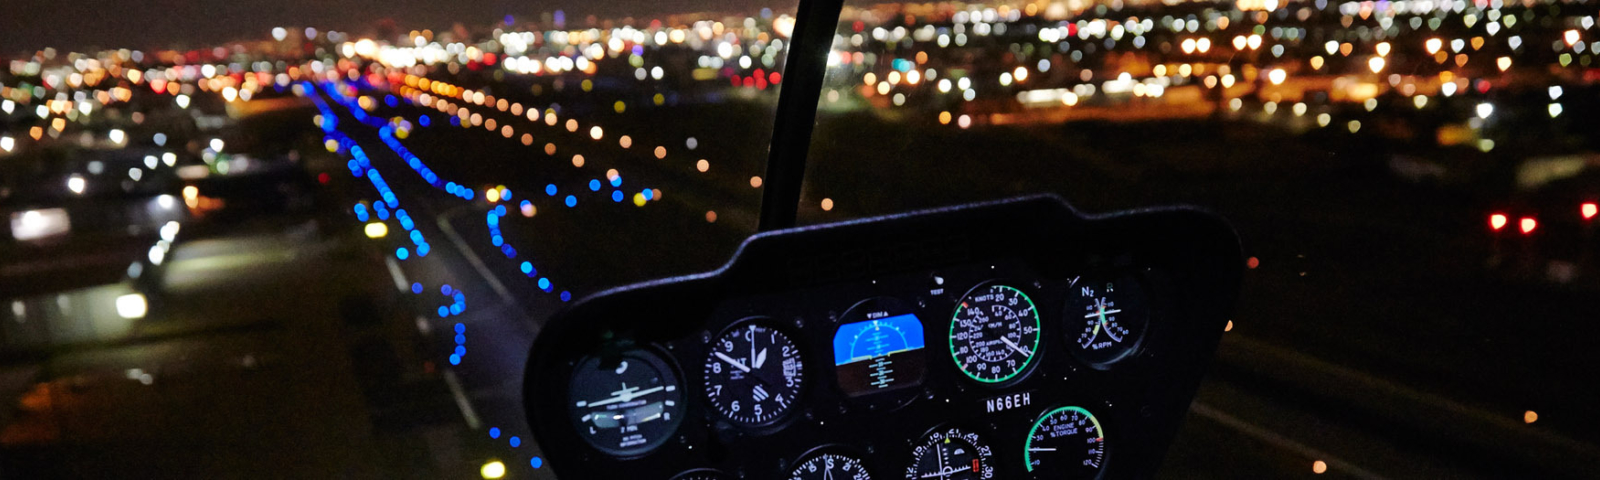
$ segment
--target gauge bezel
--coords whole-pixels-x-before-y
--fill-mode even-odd
[[[1059,322],[1064,331],[1060,335],[1070,355],[1080,363],[1094,369],[1104,371],[1109,370],[1118,364],[1135,357],[1145,348],[1144,344],[1155,318],[1157,310],[1154,297],[1151,293],[1151,283],[1140,271],[1122,270],[1113,270],[1083,275],[1091,281],[1103,282],[1107,279],[1119,283],[1124,280],[1130,280],[1136,288],[1143,312],[1142,324],[1134,339],[1123,347],[1119,347],[1120,352],[1108,359],[1100,360],[1094,359],[1076,340],[1075,336],[1082,330],[1079,326],[1067,327],[1077,320],[1070,316],[1081,312],[1080,296],[1081,288],[1076,283],[1069,286],[1064,293],[1065,298]]]
[[[1044,420],[1057,412],[1064,410],[1078,410],[1087,415],[1096,426],[1102,438],[1106,438],[1103,442],[1101,463],[1094,475],[1086,478],[1068,480],[1101,480],[1105,477],[1113,458],[1113,447],[1115,443],[1112,439],[1112,435],[1105,431],[1103,419],[1087,408],[1079,405],[1053,404],[1046,408],[1031,420],[1025,433],[1021,458],[1023,466],[1022,472],[1030,478],[1041,480],[1061,478],[1057,476],[1046,476],[1046,474],[1059,472],[1043,472],[1031,470],[1030,464],[1030,457],[1028,451],[1032,443],[1032,437]]]
[[[937,425],[925,431],[916,437],[916,441],[910,445],[910,463],[905,470],[905,477],[909,480],[916,478],[911,470],[914,469],[919,458],[916,454],[916,450],[925,445],[930,436],[937,432],[955,430],[974,435],[983,440],[985,434],[978,430],[954,423],[946,422]],[[983,446],[988,447],[990,452],[987,458],[992,474],[989,479],[1006,478],[1000,474],[1000,464],[997,458],[1000,451],[987,441],[983,441]],[[980,446],[973,444],[974,449]]]
[[[573,384],[579,377],[577,370],[590,360],[603,355],[599,353],[592,353],[579,358],[569,370],[566,390],[563,404],[566,409],[567,423],[584,443],[596,451],[616,459],[631,459],[643,457],[652,453],[669,443],[680,430],[687,419],[693,406],[689,395],[684,386],[686,377],[671,355],[666,354],[665,349],[653,343],[641,345],[633,345],[621,350],[618,354],[623,356],[637,352],[643,352],[654,357],[655,362],[664,367],[666,374],[675,375],[678,381],[677,390],[682,393],[678,419],[672,421],[671,427],[661,438],[647,442],[642,449],[620,449],[599,445],[583,431],[573,414]]]
[[[809,383],[815,379],[808,379],[805,373],[805,365],[811,363],[807,353],[807,349],[803,344],[803,337],[793,330],[786,327],[774,317],[762,315],[751,315],[732,322],[702,343],[700,395],[701,399],[706,402],[706,408],[716,420],[722,421],[734,426],[747,429],[764,429],[780,425],[788,421],[807,399],[809,391]],[[710,373],[705,367],[709,358],[713,355],[715,343],[729,333],[750,324],[758,324],[782,334],[793,344],[800,363],[800,384],[795,393],[794,398],[783,412],[765,421],[750,423],[740,421],[732,418],[721,410],[712,398],[709,388],[710,382]]]
[[[1040,311],[1040,306],[1027,291],[1017,285],[1022,284],[1005,279],[990,279],[978,283],[956,298],[955,305],[946,315],[945,344],[947,348],[947,356],[955,370],[966,380],[990,388],[1005,388],[1027,380],[1043,361],[1048,342],[1046,341],[1047,331],[1044,313]],[[1037,330],[1032,354],[1027,357],[1027,361],[1011,375],[992,381],[975,377],[962,366],[956,356],[953,334],[956,324],[956,316],[958,311],[963,308],[960,304],[975,292],[993,286],[999,286],[1012,289],[1023,296],[1032,306]]]
[[[688,479],[693,475],[707,475],[717,479],[731,480],[735,477],[720,470],[712,468],[696,468],[680,472],[669,479],[672,480],[684,480]]]
[[[825,443],[806,450],[780,469],[780,478],[795,478],[795,469],[812,459],[830,453],[848,457],[856,460],[863,470],[870,478],[874,472],[868,467],[866,458],[859,449],[845,444],[835,443]]]
[[[893,310],[902,309],[907,313],[916,317],[923,330],[923,346],[920,351],[909,355],[920,355],[923,362],[923,372],[916,384],[890,389],[886,391],[865,393],[858,395],[850,395],[840,383],[838,366],[828,362],[831,366],[829,370],[832,380],[831,385],[846,402],[871,408],[893,410],[903,407],[922,397],[935,368],[932,364],[935,358],[931,351],[929,339],[931,333],[938,330],[929,328],[929,322],[919,309],[898,297],[882,295],[865,298],[856,302],[838,316],[829,333],[828,358],[832,358],[834,353],[831,340],[836,337],[843,326],[870,320],[864,318],[865,309],[877,307],[881,310]],[[887,304],[892,308],[883,307]]]

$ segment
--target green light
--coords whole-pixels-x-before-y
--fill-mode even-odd
[[[1034,339],[1028,350],[1029,354],[1024,358],[1024,362],[1009,374],[995,379],[988,379],[982,378],[968,370],[967,366],[962,363],[961,359],[956,353],[955,339],[956,335],[955,329],[959,322],[958,320],[966,306],[965,297],[952,315],[948,344],[951,355],[960,370],[968,377],[979,382],[992,384],[1004,382],[1013,378],[1026,370],[1037,355],[1040,339],[1040,319],[1035,305],[1027,295],[1016,288],[1004,285],[993,285],[988,288],[1009,290],[1027,304],[1028,310],[1032,312],[1028,317],[1032,322],[1033,331],[1035,332]]]
[[[1031,445],[1035,434],[1038,430],[1044,421],[1063,412],[1071,411],[1075,411],[1080,413],[1090,420],[1094,427],[1096,434],[1103,444],[1104,433],[1096,417],[1083,408],[1074,406],[1059,407],[1040,416],[1031,427],[1024,446],[1024,462],[1026,471],[1031,472],[1034,470],[1032,463],[1031,454],[1032,449]]]

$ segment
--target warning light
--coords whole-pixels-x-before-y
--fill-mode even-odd
[[[1489,221],[1492,230],[1497,231],[1501,230],[1507,223],[1507,217],[1503,214],[1496,213],[1490,216]]]
[[[1600,211],[1600,205],[1594,202],[1586,202],[1581,205],[1581,211],[1582,217],[1586,220],[1593,219]]]
[[[1520,219],[1519,225],[1522,233],[1529,234],[1537,228],[1537,222],[1534,218],[1528,217],[1524,217]]]

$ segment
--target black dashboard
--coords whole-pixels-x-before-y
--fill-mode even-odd
[[[759,234],[747,240],[727,265],[713,272],[618,288],[583,299],[554,318],[532,347],[523,398],[533,433],[559,478],[762,479],[837,479],[1142,478],[1154,475],[1214,352],[1238,291],[1242,263],[1236,234],[1220,217],[1180,207],[1085,217],[1054,196],[1041,196]]]

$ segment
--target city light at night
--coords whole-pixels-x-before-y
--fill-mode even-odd
[[[837,19],[792,4],[245,4],[201,16],[185,8],[0,6],[21,28],[0,35],[0,478],[201,476],[554,478],[617,461],[642,476],[682,479],[768,478],[817,462],[831,478],[894,478],[919,469],[921,436],[963,445],[953,465],[999,477],[1592,476],[1600,417],[1584,400],[1596,398],[1593,299],[1600,292],[1600,4],[1567,0],[846,2]],[[783,236],[900,223],[907,213],[1030,195],[1055,194],[1084,218],[1046,229],[1047,215],[982,225],[1049,237],[1050,250],[1110,249],[1043,267],[1018,267],[1054,254],[981,242],[989,232],[958,226],[912,239],[913,228],[873,232],[828,255],[788,255]],[[681,304],[661,305],[633,330],[587,325],[561,375],[607,378],[587,398],[568,398],[589,384],[533,392],[530,346],[550,333],[577,335],[552,321],[606,306],[594,300],[683,284]],[[1237,296],[1197,303],[1177,292],[1194,238],[1116,242],[1098,227],[1157,217],[1172,231],[1212,233],[1162,206],[1196,207],[1224,219],[1235,258],[1197,263],[1242,278]],[[898,389],[883,350],[833,357],[836,332],[900,325],[895,365],[923,383],[893,395],[863,394],[852,382]],[[1142,407],[1137,398],[1090,402],[1128,379],[1203,378],[1172,391],[1194,397]],[[1155,371],[1172,358],[1159,324],[1210,339],[1216,361]],[[934,411],[952,424],[905,425],[911,438],[811,438]],[[530,410],[568,408],[572,438],[542,436],[552,425],[531,425]],[[1181,412],[1174,439],[1122,431]],[[1061,464],[1057,448],[1038,445],[1075,435],[1089,453]],[[1065,388],[1083,405],[1020,403]],[[749,457],[785,448],[760,469],[729,468]],[[771,287],[809,300],[772,309]],[[1168,451],[1164,461],[1119,464],[1118,457]],[[992,402],[970,426],[961,401]],[[1373,454],[1373,445],[1448,444]],[[677,334],[687,341],[637,341],[631,335]]]

